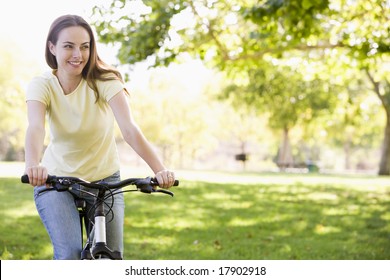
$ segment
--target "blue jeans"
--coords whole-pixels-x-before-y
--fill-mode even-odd
[[[34,198],[37,210],[46,229],[50,237],[54,251],[54,259],[71,260],[80,259],[82,248],[82,242],[80,218],[78,210],[75,204],[75,196],[82,198],[87,201],[87,214],[95,202],[95,197],[94,197],[79,191],[84,190],[97,194],[97,190],[89,189],[76,184],[71,193],[66,191],[65,192],[49,191],[38,193],[47,186],[39,186],[34,188]],[[112,221],[112,213],[108,213],[106,220],[107,243],[108,247],[115,251],[119,251],[123,256],[123,244],[124,204],[123,193],[115,195],[113,208],[114,218]],[[107,182],[116,182],[120,180],[120,173],[118,172],[104,179]],[[111,199],[107,199],[107,205],[111,205]]]

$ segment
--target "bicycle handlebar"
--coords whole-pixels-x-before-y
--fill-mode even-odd
[[[149,177],[143,178],[130,178],[114,183],[110,183],[102,181],[92,182],[87,181],[80,178],[74,177],[60,176],[48,175],[46,183],[51,185],[56,190],[60,192],[69,190],[73,184],[78,184],[89,188],[98,189],[116,189],[124,187],[130,185],[135,185],[139,191],[145,193],[149,193],[159,192],[173,196],[174,194],[170,191],[163,189],[156,189],[155,187],[159,186],[158,182],[156,178]],[[21,177],[21,183],[29,183],[29,178],[27,174],[26,174]],[[176,179],[173,186],[179,186],[179,181]]]

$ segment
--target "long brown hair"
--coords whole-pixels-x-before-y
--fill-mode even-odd
[[[55,45],[57,44],[59,34],[63,29],[74,26],[79,26],[84,28],[88,33],[90,37],[90,54],[88,62],[81,73],[83,77],[94,91],[96,99],[96,102],[98,102],[100,95],[96,84],[96,80],[119,80],[123,83],[122,75],[118,71],[101,60],[97,53],[96,47],[96,43],[91,26],[81,17],[77,15],[65,15],[59,17],[52,23],[46,41],[45,57],[48,65],[53,69],[58,69],[58,66],[56,58],[50,51],[49,46],[49,42]],[[126,89],[123,90],[127,93]]]

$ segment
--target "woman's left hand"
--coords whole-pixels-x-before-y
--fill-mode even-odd
[[[175,175],[172,171],[164,169],[156,173],[155,175],[160,187],[166,189],[168,189],[174,185],[175,179]]]

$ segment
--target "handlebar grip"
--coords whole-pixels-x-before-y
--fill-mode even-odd
[[[151,178],[150,183],[152,186],[159,186],[157,178],[153,177],[155,178]],[[179,186],[179,180],[175,180],[173,186]]]
[[[29,180],[29,178],[27,174],[23,174],[25,175],[21,176],[21,181],[22,183],[26,183],[26,184],[30,183]],[[48,175],[46,182],[46,183],[50,183],[55,177],[56,176]]]
[[[27,183],[25,184],[29,183],[29,178],[27,174],[24,174],[21,178],[21,182],[23,183]]]

